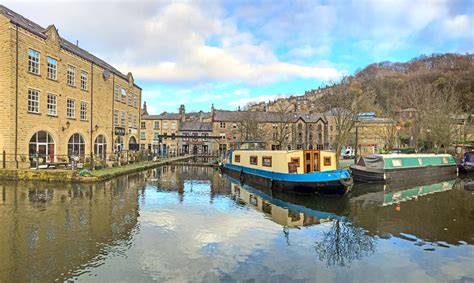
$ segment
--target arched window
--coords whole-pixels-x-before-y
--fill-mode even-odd
[[[122,151],[124,148],[124,140],[122,136],[117,136],[115,139],[115,149],[118,151]]]
[[[29,157],[30,163],[32,167],[36,167],[36,165],[42,164],[54,161],[55,149],[55,145],[54,141],[52,137],[48,132],[44,131],[39,131],[34,134],[31,138],[29,142]]]
[[[298,125],[298,129],[300,130],[304,127],[303,126],[300,122]]]
[[[71,155],[77,156],[81,156],[85,155],[85,144],[84,139],[81,134],[75,133],[70,138],[68,142],[68,156],[73,156]]]
[[[136,141],[136,138],[132,136],[131,138],[130,136],[129,143],[129,150],[137,151],[139,150],[139,146]]]
[[[106,139],[103,135],[100,135],[96,137],[94,144],[94,154],[98,157],[104,160],[106,159],[107,148],[107,144]]]

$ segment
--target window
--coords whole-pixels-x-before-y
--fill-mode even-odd
[[[57,96],[53,94],[49,93],[48,92],[47,101],[47,114],[51,116],[57,116]]]
[[[29,158],[31,167],[35,167],[38,164],[42,164],[54,161],[55,157],[55,144],[53,139],[51,135],[47,132],[43,131],[39,131],[34,134],[31,138],[29,144]]]
[[[118,110],[114,110],[114,125],[117,126],[119,125],[119,112]]]
[[[158,133],[154,133],[154,139],[155,141],[159,141],[160,137],[160,134]]]
[[[258,160],[257,156],[250,156],[250,164],[253,165],[258,165]]]
[[[172,133],[171,135],[171,139],[174,140],[176,135],[174,134],[176,133]]]
[[[208,138],[208,133],[202,133],[202,138],[203,136],[202,140],[204,141],[208,141],[207,136]]]
[[[132,114],[129,113],[128,116],[128,127],[131,128],[132,128],[133,124],[132,126],[133,121],[133,117]]]
[[[68,65],[67,70],[67,84],[71,86],[75,86],[75,67]]]
[[[141,129],[146,129],[146,122],[142,121],[141,124]]]
[[[154,127],[152,128],[156,129],[159,129],[160,127],[159,121],[154,121]]]
[[[84,139],[81,134],[76,133],[71,136],[68,142],[68,155],[80,156],[85,154],[85,144]]]
[[[115,86],[114,91],[114,98],[117,102],[118,101],[120,100],[119,95],[119,87],[117,86]]]
[[[133,97],[133,106],[136,108],[138,108],[138,98],[135,94]]]
[[[35,113],[39,113],[39,91],[31,89],[28,89],[28,112]]]
[[[392,159],[392,166],[397,167],[398,167],[402,166],[402,163],[400,159]]]
[[[80,112],[80,118],[82,121],[86,121],[87,119],[87,102],[81,101]]]
[[[171,124],[171,129],[176,129],[176,124],[177,123],[173,122]]]
[[[131,106],[133,105],[133,94],[131,93],[129,93],[128,98],[128,105]]]
[[[75,100],[67,98],[67,118],[75,118]]]
[[[236,163],[240,163],[240,155],[235,155],[235,161]]]
[[[198,140],[197,136],[198,138],[198,133],[194,133],[192,134],[193,136],[193,141],[197,141]]]
[[[163,129],[168,129],[168,122],[163,122]]]
[[[272,157],[267,156],[263,156],[262,159],[262,166],[268,167],[272,167]]]
[[[237,128],[237,124],[235,123],[233,123],[233,128],[236,129]],[[225,124],[225,123],[224,122],[224,124]],[[225,126],[224,125],[224,127],[225,127]]]
[[[121,88],[121,102],[125,103],[126,101],[127,93],[125,88]]]
[[[125,112],[121,112],[120,122],[121,126],[125,127],[126,121],[126,114]]]
[[[324,166],[331,166],[331,157],[324,157]]]
[[[29,50],[28,55],[29,59],[28,64],[28,69],[30,73],[36,74],[40,74],[40,53],[34,50],[30,49]]]
[[[81,89],[87,91],[88,89],[88,73],[84,71],[81,71]]]
[[[94,154],[101,158],[100,159],[104,160],[106,159],[107,145],[105,137],[103,135],[99,135],[95,140],[94,145]]]
[[[225,137],[225,133],[220,133],[219,135],[222,140],[225,140],[226,136]]]
[[[57,60],[56,60],[52,58],[48,57],[47,60],[47,77],[48,79],[57,80]]]
[[[226,128],[226,123],[224,122],[220,122],[220,128],[222,129]]]
[[[292,163],[296,163],[298,168],[299,166],[300,168],[300,158],[298,157],[292,157],[291,160]]]
[[[137,115],[134,115],[133,120],[133,128],[135,128],[136,130],[138,123],[138,119]]]
[[[140,134],[140,138],[141,140],[145,140],[146,138],[146,132],[145,131],[141,131]]]

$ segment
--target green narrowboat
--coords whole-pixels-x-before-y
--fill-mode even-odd
[[[456,176],[458,172],[458,168],[453,156],[446,154],[387,154],[385,155],[372,155],[361,157],[355,165],[351,165],[350,168],[354,180],[366,182],[404,182],[409,179],[427,179],[434,178],[445,175],[451,175]]]

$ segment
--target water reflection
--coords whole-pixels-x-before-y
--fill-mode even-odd
[[[316,282],[380,281],[389,282],[412,281],[438,281],[442,282],[473,279],[472,260],[474,256],[474,195],[455,180],[443,180],[433,183],[420,183],[402,187],[380,186],[367,186],[355,187],[350,195],[332,198],[275,192],[240,185],[238,181],[222,176],[214,168],[191,166],[167,166],[95,185],[56,185],[41,183],[0,183],[0,282],[24,281],[41,282],[72,280],[91,282],[100,282],[201,281]]]
[[[46,183],[12,182],[1,183],[2,199],[0,206],[0,221],[1,225],[0,234],[0,282],[41,282],[59,280],[64,280],[79,273],[91,262],[97,263],[107,250],[116,245],[122,245],[129,241],[137,224],[138,211],[137,190],[131,190],[126,188],[143,185],[143,181],[133,177],[129,177],[95,185],[76,185],[68,184],[54,185]]]

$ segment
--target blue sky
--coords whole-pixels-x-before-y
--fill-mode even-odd
[[[474,52],[474,1],[451,0],[417,1],[404,0],[382,1],[359,0],[355,1],[294,1],[275,0],[255,1],[110,1],[36,1],[0,0],[1,3],[45,27],[50,24],[55,24],[61,36],[73,42],[79,39],[79,45],[117,67],[124,73],[132,71],[136,81],[143,89],[143,97],[152,113],[177,111],[179,105],[185,103],[187,111],[209,111],[212,102],[217,108],[232,109],[253,101],[271,100],[277,97],[303,93],[307,90],[322,86],[371,63],[382,61],[405,61],[422,54],[453,52],[463,53]]]

